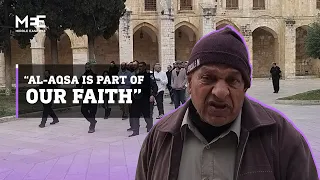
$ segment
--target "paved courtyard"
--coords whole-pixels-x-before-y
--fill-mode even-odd
[[[0,124],[0,180],[130,180],[134,179],[136,163],[141,145],[146,135],[145,123],[141,119],[141,131],[139,136],[128,138],[129,132],[125,131],[128,127],[128,120],[124,121],[120,119],[98,119],[96,133],[92,134],[87,134],[88,126],[88,122],[83,118],[77,119],[61,119],[59,124],[52,125],[42,129],[38,128],[40,119],[18,119],[20,120]],[[319,114],[320,106],[303,106],[283,105],[273,104],[276,98],[285,96],[313,89],[320,88],[320,79],[306,80],[291,80],[281,81],[279,94],[272,94],[271,80],[254,80],[252,87],[248,92],[249,95],[281,111],[292,120],[295,125],[301,130],[308,139],[318,166],[320,165],[320,121]],[[173,111],[173,106],[169,104],[169,99],[165,99],[165,112]],[[155,116],[159,114],[155,107]]]

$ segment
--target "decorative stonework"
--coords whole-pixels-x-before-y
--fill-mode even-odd
[[[133,60],[133,29],[132,25],[131,16],[132,12],[130,11],[126,11],[125,15],[122,18],[121,16],[119,27],[119,53],[120,63],[125,62],[132,62]]]
[[[286,26],[285,27],[285,44],[284,42],[285,50],[285,78],[293,78],[295,77],[296,67],[295,63],[296,55],[296,31],[294,25],[295,24],[294,21],[290,20],[291,21],[285,21]]]
[[[160,21],[159,48],[159,62],[161,63],[163,71],[164,70],[166,70],[166,68],[168,65],[172,65],[175,60],[175,38],[174,23],[170,17],[161,17],[159,21]]]
[[[244,36],[244,40],[246,41],[246,44],[248,48],[249,54],[249,60],[252,67],[253,65],[253,47],[252,49],[253,43],[252,31],[250,25],[251,24],[247,24],[245,25],[240,27],[241,34]]]
[[[161,14],[159,17],[159,23],[160,27],[159,34],[159,61],[161,64],[162,70],[164,70],[165,71],[168,65],[172,65],[175,60],[175,34],[174,19],[173,15],[174,13],[172,10],[173,5],[171,0],[161,0],[160,3],[162,10]]]
[[[203,36],[215,30],[214,16],[216,15],[216,7],[218,6],[211,4],[201,4],[203,18],[202,16],[202,36]]]

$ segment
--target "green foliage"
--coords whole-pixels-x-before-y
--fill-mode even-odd
[[[41,0],[42,4],[41,5],[42,9],[41,10],[41,14],[45,14],[46,16],[45,22],[47,27],[46,34],[46,36],[53,40],[59,40],[60,36],[63,34],[65,29],[67,29],[66,27],[67,23],[68,25],[65,12],[65,8],[67,7],[68,3],[65,3],[68,1],[62,0]]]
[[[320,60],[320,21],[314,23],[308,28],[307,33],[308,31],[307,35],[305,43],[306,43],[306,52],[308,55],[309,56],[316,59],[319,58]]]
[[[5,40],[7,35],[6,31],[10,30],[10,38],[13,38],[17,40],[21,48],[25,48],[26,46],[30,44],[30,41],[36,33],[34,32],[30,32],[26,33],[26,32],[21,33],[15,32],[15,17],[16,15],[21,18],[24,18],[26,15],[33,16],[37,15],[40,6],[39,1],[21,0],[0,0],[0,49],[4,50]],[[8,15],[6,16],[5,11],[6,8],[8,11]],[[8,22],[5,21],[6,17],[7,17],[8,17]],[[31,29],[35,29],[36,28],[28,27]]]
[[[109,39],[116,31],[118,29],[120,17],[125,13],[125,0],[68,0],[68,3],[66,13],[68,13],[68,19],[69,25],[68,23],[69,28],[75,32],[77,36],[87,35],[94,38],[102,35],[105,39]]]

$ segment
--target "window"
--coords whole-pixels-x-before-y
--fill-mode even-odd
[[[231,10],[238,9],[238,0],[226,0],[226,9]]]
[[[156,11],[156,0],[145,0],[145,11]]]
[[[319,9],[320,9],[320,0],[317,0],[316,4],[316,8]]]
[[[192,10],[192,0],[180,0],[180,10]]]
[[[253,0],[253,10],[261,10],[265,9],[265,0]]]

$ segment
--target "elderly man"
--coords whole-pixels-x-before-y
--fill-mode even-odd
[[[195,46],[192,51],[188,66],[188,90],[192,98],[175,111],[163,118],[148,134],[142,146],[138,162],[136,180],[162,180],[166,179],[175,180],[198,180],[202,179],[241,180],[318,180],[317,170],[309,148],[303,136],[281,115],[275,111],[246,97],[246,92],[251,84],[251,70],[246,46],[239,34],[233,31],[229,26],[221,30],[203,37]]]

